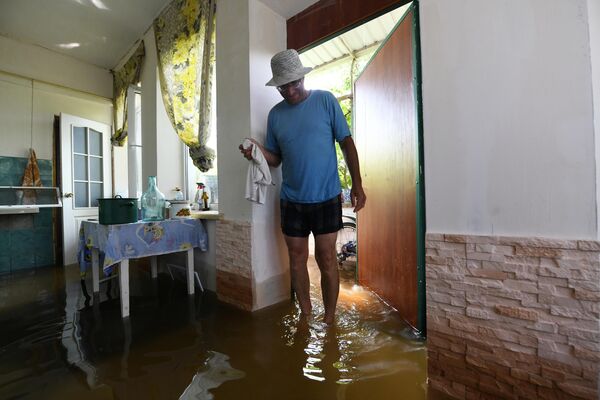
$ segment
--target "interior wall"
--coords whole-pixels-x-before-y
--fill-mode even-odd
[[[53,171],[55,167],[53,162],[54,116],[63,112],[110,125],[112,116],[112,104],[108,99],[55,85],[0,72],[0,144],[0,171],[1,185],[20,186],[30,147],[36,151],[43,186],[53,186]],[[18,270],[46,266],[55,264],[54,244],[53,213],[51,209],[41,209],[38,214],[0,215],[0,274],[14,272]]]
[[[422,60],[427,216],[427,231],[432,232],[462,233],[486,235],[533,236],[561,238],[597,238],[595,158],[590,59],[586,0],[548,3],[544,0],[532,0],[515,5],[512,1],[483,2],[475,0],[422,0],[420,4]]]
[[[160,87],[160,82],[156,82],[156,126],[157,148],[156,154],[157,174],[157,184],[167,199],[174,199],[174,187],[184,188],[184,161],[183,142],[180,140],[173,127],[166,112]]]
[[[142,190],[147,189],[147,176],[157,176],[157,165],[156,156],[158,147],[157,144],[157,99],[158,93],[156,89],[158,76],[157,65],[157,58],[154,35],[154,31],[151,27],[143,38],[145,45],[145,55],[140,74],[140,78],[142,90],[141,98],[142,144],[142,183]]]
[[[252,203],[252,260],[255,283],[256,303],[262,306],[270,305],[289,297],[290,290],[287,254],[285,244],[280,229],[279,204],[281,181],[281,168],[271,168],[273,179],[276,184],[268,189],[265,204]],[[250,33],[249,37],[250,57],[249,67],[250,77],[250,115],[251,123],[250,136],[261,143],[266,140],[267,117],[271,108],[283,99],[275,88],[265,86],[266,82],[271,79],[270,58],[277,52],[286,49],[286,23],[285,19],[258,0],[249,0]]]
[[[593,0],[588,0],[588,9],[589,31],[591,58],[593,93],[593,103],[594,121],[596,160],[596,182],[597,224],[597,238],[600,238],[600,2]]]
[[[30,45],[0,36],[0,70],[21,76],[89,93],[108,98],[112,98],[112,77],[109,71],[38,46]]]
[[[249,44],[248,36],[249,30],[249,7],[247,2],[240,2],[236,0],[220,0],[217,14],[216,53],[217,115],[217,135],[219,182],[219,210],[229,219],[236,221],[250,221],[252,213],[251,204],[244,198],[247,162],[241,155],[238,146],[247,137],[251,135],[250,107]]]
[[[62,112],[107,124],[112,126],[112,105],[109,100],[98,96],[90,95],[73,90],[31,80],[0,72],[0,128],[0,136],[2,143],[0,150],[0,156],[28,157],[28,148],[33,147],[39,159],[51,160],[53,151],[53,124],[54,116]]]
[[[271,187],[266,204],[260,205],[251,203],[245,199],[246,175],[249,163],[241,155],[238,147],[247,136],[264,141],[268,111],[279,99],[276,92],[264,86],[270,77],[270,58],[276,52],[285,48],[285,19],[259,1],[251,0],[242,4],[236,0],[221,0],[217,14],[217,58],[216,62],[217,94],[217,111],[219,190],[219,210],[225,217],[217,226],[217,275],[217,290],[220,299],[245,309],[254,311],[290,297],[289,280],[285,253],[277,219],[278,212],[279,186]],[[277,181],[281,179],[279,169],[271,169]]]

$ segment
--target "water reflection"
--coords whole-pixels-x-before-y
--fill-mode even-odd
[[[390,398],[427,399],[425,352],[424,344],[402,338],[406,327],[393,311],[366,290],[354,286],[351,277],[342,284],[336,323],[333,327],[321,323],[323,310],[318,287],[311,288],[315,313],[312,319],[300,318],[300,311],[293,303],[288,302],[251,314],[220,304],[210,294],[187,296],[184,282],[172,281],[169,275],[161,274],[154,282],[145,269],[131,268],[131,318],[121,319],[117,288],[102,286],[100,296],[85,297],[76,270],[62,267],[0,278],[0,398],[89,399],[237,399],[241,398],[274,399],[386,399]],[[318,270],[312,266],[311,282],[319,282]]]
[[[305,378],[319,382],[327,381],[338,385],[335,399],[346,399],[347,389],[344,385],[350,385],[362,381],[374,381],[388,377],[401,377],[406,374],[419,381],[424,382],[423,356],[426,348],[422,342],[404,340],[403,334],[408,328],[390,308],[380,301],[369,291],[354,284],[352,279],[347,277],[342,283],[335,325],[329,326],[319,321],[324,310],[319,302],[320,294],[317,285],[311,286],[311,296],[317,303],[314,307],[316,311],[314,318],[302,318],[298,307],[283,317],[281,324],[284,329],[282,338],[285,343],[301,361],[298,366]],[[416,397],[410,398],[427,398],[426,385],[413,385]],[[319,282],[318,271],[313,269],[311,273],[311,282]],[[413,352],[414,356],[406,357]]]
[[[245,373],[234,368],[230,365],[228,356],[217,352],[211,351],[202,371],[197,373],[193,378],[191,382],[179,399],[205,399],[210,400],[215,399],[210,390],[218,387],[226,381],[240,379],[244,377]]]

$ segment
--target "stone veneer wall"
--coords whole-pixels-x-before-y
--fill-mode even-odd
[[[216,227],[216,283],[217,295],[219,300],[245,310],[252,310],[253,306],[252,270],[251,255],[251,223],[226,220],[218,220]]]
[[[459,399],[599,399],[598,383],[600,356],[600,242],[575,240],[437,234],[429,233],[426,239],[426,249],[428,374],[431,386]]]

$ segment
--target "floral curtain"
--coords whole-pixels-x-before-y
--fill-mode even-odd
[[[204,172],[212,168],[216,152],[206,146],[211,130],[211,119],[212,91],[215,62],[215,16],[216,0],[174,0],[154,22],[154,27],[159,63],[159,73],[162,93],[166,111],[175,130],[180,138],[189,148],[189,152],[195,166]]]
[[[112,144],[116,146],[123,146],[126,140],[128,127],[127,118],[127,92],[130,85],[139,83],[140,78],[140,74],[142,62],[145,54],[144,42],[142,41],[127,62],[120,69],[113,71],[113,91],[114,133],[111,139]]]

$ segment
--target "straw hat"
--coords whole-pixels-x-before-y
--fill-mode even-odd
[[[273,76],[271,80],[266,83],[266,86],[280,86],[299,79],[303,77],[313,69],[310,67],[304,67],[296,50],[292,49],[287,49],[274,55],[271,60],[271,68]]]

